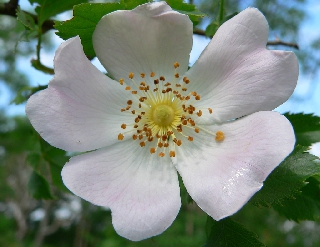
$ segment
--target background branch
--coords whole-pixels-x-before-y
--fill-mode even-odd
[[[276,46],[280,45],[294,48],[299,50],[299,48],[298,44],[289,42],[285,42],[280,40],[275,40],[273,41],[269,41],[267,42],[267,46]],[[197,35],[204,36],[208,37],[205,35],[205,31],[204,31],[200,29],[194,29],[193,33]]]
[[[17,17],[16,10],[17,12],[18,4],[19,0],[10,0],[10,1],[1,5],[0,6],[0,15],[5,15],[15,17]],[[42,25],[42,29],[41,27],[42,33],[44,33],[52,29],[54,29],[54,21],[52,20],[46,20]],[[38,23],[38,16],[25,11],[22,11],[25,13],[31,16],[34,20],[37,25]]]

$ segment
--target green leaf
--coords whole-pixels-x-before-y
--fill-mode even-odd
[[[125,5],[122,3],[98,3],[94,4],[90,3],[84,3],[86,4],[81,4],[74,7],[73,12],[74,17],[70,20],[63,22],[55,22],[55,27],[58,31],[56,34],[65,40],[78,35],[80,36],[84,51],[87,56],[91,58],[95,57],[95,52],[93,48],[92,39],[92,35],[94,31],[97,24],[103,16],[111,12],[122,9],[125,9]]]
[[[186,3],[182,0],[166,0],[166,1],[171,8],[183,14],[189,15],[188,16],[195,26],[196,25],[200,22],[200,19],[206,16],[206,14],[197,9],[195,5]]]
[[[242,225],[228,218],[218,221],[214,221],[212,218],[208,217],[207,224],[207,232],[208,236],[206,244],[202,247],[260,247],[265,245],[259,241],[257,235],[243,227]]]
[[[275,205],[274,208],[277,211],[282,215],[291,220],[298,222],[302,220],[320,220],[320,182],[316,178],[312,177],[307,180],[308,184],[304,186],[301,190],[301,192],[296,195],[294,199],[288,199],[282,202],[281,205]]]
[[[39,175],[37,172],[33,171],[30,178],[28,185],[28,190],[31,195],[35,198],[38,199],[53,199],[53,196],[52,196],[50,191],[50,187],[48,183],[43,176]]]
[[[69,1],[63,0],[53,0],[55,1],[49,0],[29,0],[31,4],[37,3],[41,6],[37,6],[35,10],[38,15],[38,20],[39,26],[41,26],[43,22],[51,17],[63,12],[71,9],[74,5],[82,3],[87,2],[87,0],[67,0]]]
[[[213,22],[207,26],[206,30],[205,31],[205,35],[208,37],[213,37],[217,30],[218,30],[219,26],[219,24],[215,21]]]
[[[285,114],[284,114],[289,120],[292,124],[296,135],[296,143],[305,146],[309,146],[313,143],[318,142],[320,142],[320,117],[316,116],[312,114],[302,114],[304,113],[294,114],[287,113]]]
[[[58,187],[60,189],[65,191],[69,191],[65,186],[63,183],[61,175],[61,171],[66,162],[70,159],[66,156],[66,152],[63,150],[54,147],[49,144],[41,138],[40,140],[41,150],[43,156],[45,160],[49,164],[50,168],[52,181],[54,185]]]
[[[26,161],[34,170],[38,170],[40,167],[41,162],[42,158],[40,154],[36,153],[29,153],[26,159]]]
[[[36,93],[36,92],[44,89],[48,87],[46,86],[42,86],[38,85],[40,86],[34,87],[26,86],[21,88],[17,93],[16,96],[10,103],[21,104],[27,101],[32,94]]]
[[[253,196],[251,200],[252,203],[257,206],[261,206],[270,207],[277,204],[281,204],[282,201],[287,198],[293,198],[300,190],[306,183],[305,180],[314,175],[320,174],[320,165],[314,161],[318,158],[311,154],[307,153],[308,147],[304,147],[298,145],[290,155],[271,173],[264,183],[262,189]]]
[[[37,30],[37,25],[36,25],[33,17],[29,14],[23,11],[21,11],[20,7],[18,7],[17,12],[17,20],[21,22],[24,26],[30,30]]]

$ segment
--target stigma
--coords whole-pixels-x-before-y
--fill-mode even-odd
[[[181,78],[179,72],[180,63],[176,62],[173,65],[171,79],[169,82],[164,75],[157,75],[155,71],[142,72],[136,76],[132,71],[128,75],[128,79],[132,82],[125,84],[125,78],[120,79],[119,83],[124,86],[124,90],[131,91],[132,98],[126,100],[126,105],[120,111],[133,117],[130,123],[122,123],[120,127],[123,131],[117,135],[120,142],[128,135],[135,141],[139,143],[140,147],[149,148],[149,153],[162,157],[168,156],[172,158],[176,156],[176,149],[180,147],[185,142],[193,142],[197,135],[202,131],[207,134],[213,135],[216,142],[222,142],[225,138],[224,133],[220,131],[213,133],[196,124],[195,117],[201,117],[205,110],[211,115],[214,111],[209,107],[205,109],[197,109],[194,103],[201,100],[201,95],[194,91],[189,91],[188,86],[191,82],[186,76]]]

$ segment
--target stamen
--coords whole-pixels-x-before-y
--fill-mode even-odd
[[[155,77],[156,73],[153,71],[145,73],[143,72],[138,74],[142,79],[135,81],[133,72],[128,73],[128,78],[131,79],[133,84],[129,86],[125,84],[125,81],[122,77],[119,81],[120,85],[125,85],[125,90],[130,91],[132,96],[136,99],[126,99],[126,106],[121,108],[121,112],[126,112],[132,116],[132,123],[128,124],[122,123],[121,128],[126,130],[128,125],[130,128],[127,132],[118,134],[118,140],[124,140],[124,135],[131,132],[132,140],[138,140],[140,147],[148,147],[150,154],[157,153],[159,157],[165,157],[166,154],[174,158],[176,154],[174,149],[182,145],[182,140],[177,138],[177,135],[180,135],[191,143],[196,137],[185,135],[186,128],[192,129],[197,133],[204,128],[197,126],[193,119],[196,114],[200,118],[203,114],[203,109],[197,109],[191,102],[202,99],[196,91],[190,92],[187,85],[191,82],[185,75],[183,78],[183,83],[179,84],[179,78],[182,78],[178,71],[180,64],[176,61],[173,66],[171,75],[166,74]],[[220,131],[213,133],[204,129],[203,131],[215,137],[216,141],[224,141],[224,133]],[[166,81],[166,77],[173,78],[173,81]],[[154,86],[147,84],[153,80]],[[213,109],[207,108],[211,115]],[[149,74],[149,80],[143,80]],[[160,149],[159,153],[156,149]]]
[[[217,131],[216,134],[215,140],[219,142],[223,141],[225,138],[224,133],[221,131]]]
[[[174,66],[175,69],[179,67],[180,65],[177,61],[176,63],[175,61]]]
[[[160,157],[164,157],[165,155],[165,153],[163,152],[161,152],[157,155]]]
[[[123,140],[124,139],[124,135],[120,133],[118,136],[118,140]]]

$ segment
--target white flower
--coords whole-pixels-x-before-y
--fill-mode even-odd
[[[141,240],[161,233],[170,226],[177,215],[181,204],[177,171],[181,176],[189,194],[199,206],[214,219],[218,220],[235,213],[261,188],[266,177],[293,150],[295,139],[292,127],[286,118],[271,110],[286,101],[295,88],[298,75],[298,64],[295,56],[292,52],[267,50],[268,26],[266,19],[257,9],[248,8],[222,25],[192,68],[187,71],[189,55],[192,45],[193,26],[188,16],[175,12],[164,1],[139,6],[131,11],[116,11],[103,17],[97,26],[93,36],[93,43],[97,56],[114,81],[97,70],[84,55],[79,37],[72,38],[61,45],[55,55],[55,75],[47,89],[32,96],[28,101],[26,112],[32,124],[44,139],[54,146],[69,151],[92,151],[72,158],[62,170],[62,177],[65,184],[73,193],[96,205],[105,206],[111,208],[113,225],[119,234],[131,240]]]

